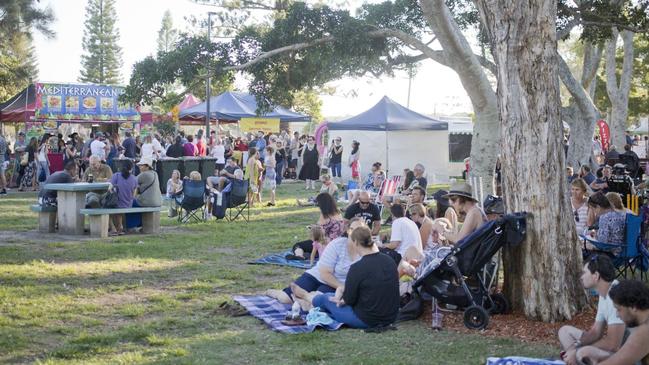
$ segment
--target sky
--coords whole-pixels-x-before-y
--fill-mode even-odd
[[[201,5],[189,0],[116,0],[117,24],[121,36],[119,42],[123,52],[122,79],[124,83],[128,82],[133,64],[147,56],[155,54],[157,46],[156,41],[163,14],[167,9],[171,11],[175,27],[181,30],[187,30],[185,16],[205,17],[212,7]],[[42,0],[41,4],[52,8],[57,20],[50,26],[56,33],[55,39],[49,39],[37,34],[34,41],[39,65],[39,81],[69,83],[77,82],[79,75],[81,55],[83,54],[82,42],[86,0]],[[404,72],[396,74],[394,79],[386,76],[379,79],[368,77],[357,79],[347,78],[330,83],[337,91],[333,96],[322,96],[323,104],[323,116],[328,117],[350,116],[368,110],[385,95],[406,107],[408,99],[408,75]],[[424,61],[413,78],[411,84],[410,109],[425,114],[447,115],[460,112],[472,112],[470,102],[455,72],[432,61]],[[236,85],[244,91],[247,86],[240,79]]]

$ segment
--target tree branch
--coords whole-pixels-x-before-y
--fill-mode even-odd
[[[592,100],[581,85],[574,77],[563,57],[557,53],[556,58],[557,56],[559,74],[560,78],[574,99],[581,112],[586,114],[594,120],[596,117],[594,111],[596,110]]]

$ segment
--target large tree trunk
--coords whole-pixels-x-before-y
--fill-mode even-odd
[[[471,176],[483,177],[484,192],[492,192],[492,180],[495,163],[501,147],[498,141],[500,130],[496,96],[487,76],[483,66],[474,54],[469,43],[454,20],[444,0],[418,0],[425,18],[441,45],[449,61],[448,65],[457,73],[465,90],[469,96],[476,116],[471,151]]]
[[[568,186],[565,182],[563,149],[561,141],[562,132],[557,63],[556,12],[556,0],[475,0],[484,23],[490,35],[498,70],[498,101],[502,131],[501,136],[504,192],[508,211],[529,211],[527,240],[519,246],[506,248],[504,257],[506,293],[516,308],[522,309],[527,316],[545,321],[558,321],[570,318],[579,310],[585,300],[578,278],[581,270],[581,254],[567,197]]]
[[[634,49],[633,40],[634,34],[629,31],[624,31],[620,34],[623,40],[623,61],[619,85],[616,73],[617,69],[616,54],[618,35],[618,31],[614,29],[612,38],[607,42],[606,49],[606,63],[607,91],[611,104],[611,113],[609,119],[612,143],[620,152],[625,144],[625,131],[627,127],[628,107],[629,94],[630,90],[633,67],[633,59]]]

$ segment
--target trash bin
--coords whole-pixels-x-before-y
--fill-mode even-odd
[[[173,170],[180,170],[181,161],[176,158],[165,158],[157,160],[156,170],[158,174],[160,186],[160,189],[163,194],[166,194],[166,189],[167,181],[171,178]]]
[[[202,179],[204,181],[206,181],[208,176],[213,176],[215,168],[216,158],[208,157],[206,157],[202,159],[201,173]]]
[[[182,160],[182,165],[183,169],[181,170],[180,171],[182,175],[183,179],[185,177],[189,177],[189,176],[192,171],[196,171],[201,172],[201,158],[199,157],[183,157]]]
[[[129,158],[117,158],[113,159],[113,162],[115,169],[113,172],[114,173],[121,171],[126,162],[130,160]]]

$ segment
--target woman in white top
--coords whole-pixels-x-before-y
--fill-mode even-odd
[[[151,135],[146,135],[144,144],[142,144],[141,149],[141,159],[148,158],[155,160],[159,157],[159,153],[155,149],[153,144]]]
[[[589,226],[587,225],[588,215],[587,192],[587,186],[584,180],[579,177],[571,182],[571,197],[570,199],[577,232],[579,234],[583,234],[585,229]]]
[[[36,178],[40,183],[41,175],[41,171],[44,171],[45,175],[45,180],[50,175],[49,167],[49,163],[47,157],[50,147],[49,143],[50,135],[46,134],[42,137],[41,141],[36,158],[38,163],[37,168],[37,173]],[[46,180],[41,181],[43,182]]]
[[[224,169],[225,165],[225,147],[222,142],[221,138],[217,138],[215,142],[210,151],[210,156],[216,159],[215,164],[216,176],[220,176],[220,171]]]

